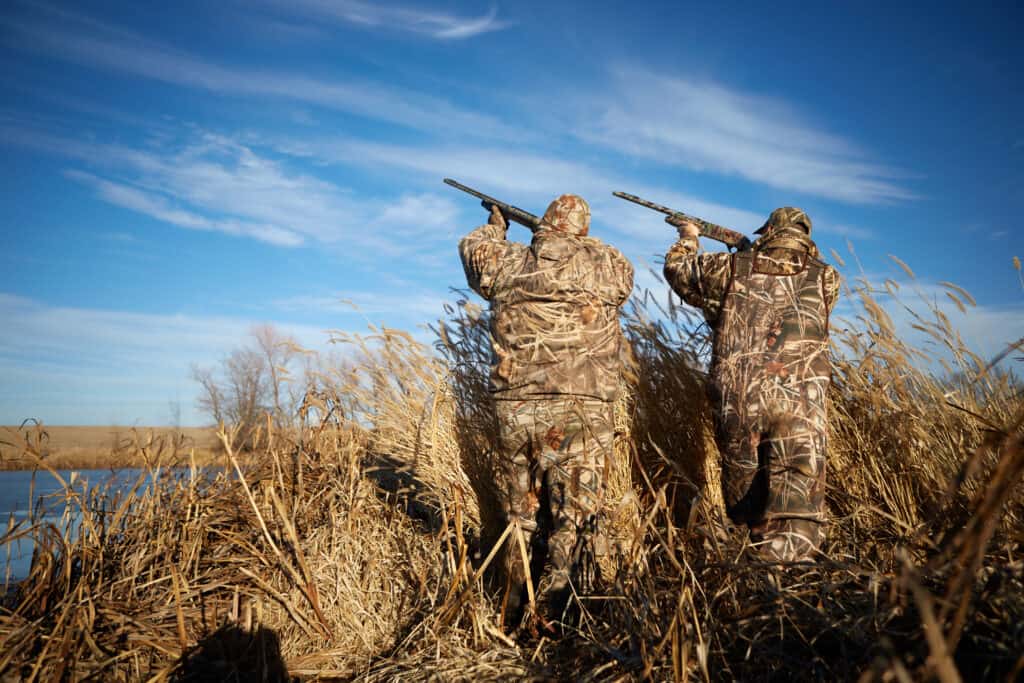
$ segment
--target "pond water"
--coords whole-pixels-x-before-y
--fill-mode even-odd
[[[64,510],[61,500],[46,496],[61,490],[63,486],[51,473],[43,471],[0,471],[0,535],[7,529],[9,520],[16,522],[27,519],[33,506],[43,504],[44,519],[56,522],[60,520]],[[110,483],[110,492],[131,486],[141,474],[140,469],[128,469],[106,470],[62,470],[58,472],[68,484],[74,479],[73,489],[80,492],[86,486],[90,487]],[[27,576],[31,563],[34,542],[29,538],[21,538],[9,543],[0,543],[0,583],[17,581]]]

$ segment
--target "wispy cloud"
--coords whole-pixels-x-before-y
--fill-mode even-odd
[[[93,189],[101,200],[185,229],[215,231],[250,238],[278,246],[293,247],[311,242],[359,244],[366,253],[396,255],[414,253],[422,246],[443,236],[440,231],[454,224],[459,209],[452,197],[426,192],[403,192],[388,196],[360,194],[289,166],[286,159],[272,159],[249,145],[229,137],[192,129],[181,139],[164,141],[162,146],[141,148],[75,140],[29,128],[0,125],[0,144],[24,147],[69,158],[91,169],[71,168],[64,175]]]
[[[280,44],[290,44],[318,42],[327,40],[331,34],[323,25],[289,17],[285,18],[272,17],[262,14],[254,14],[250,11],[254,5],[246,2],[242,12],[238,12],[233,15],[234,21],[245,30],[263,40]]]
[[[417,7],[353,0],[289,0],[285,2],[275,2],[293,13],[300,12],[353,25],[376,29],[412,33],[440,40],[453,40],[464,39],[506,28],[509,24],[497,18],[497,7],[493,5],[487,14],[476,16],[465,16]]]
[[[440,144],[424,145],[402,145],[339,137],[303,139],[278,139],[271,142],[280,152],[299,157],[308,157],[321,162],[373,169],[400,169],[436,179],[438,183],[447,175],[471,184],[478,183],[483,191],[503,191],[530,198],[551,198],[552,192],[576,192],[581,194],[598,187],[607,192],[607,177],[595,167],[558,157],[533,153],[512,147],[473,146]]]
[[[189,211],[173,207],[169,201],[158,195],[119,183],[108,181],[88,173],[74,170],[65,171],[66,176],[95,188],[99,197],[108,202],[134,211],[173,225],[190,229],[218,231],[234,235],[248,236],[278,246],[297,246],[303,244],[303,238],[298,234],[290,230],[272,225],[250,223],[236,220],[214,220]]]
[[[876,237],[875,232],[871,229],[845,224],[832,224],[825,222],[815,222],[814,230],[851,239],[871,240]]]
[[[611,83],[600,99],[589,97],[578,102],[579,111],[589,114],[578,119],[594,122],[577,126],[577,133],[582,139],[627,153],[686,168],[737,176],[773,187],[855,203],[875,203],[910,199],[916,196],[899,182],[903,174],[881,163],[873,162],[853,142],[810,125],[791,104],[777,98],[740,92],[717,83],[661,74],[639,68],[619,67],[612,70]]]
[[[42,52],[55,58],[176,85],[204,90],[226,95],[264,97],[302,102],[415,129],[439,133],[510,138],[522,137],[524,133],[492,116],[462,108],[443,98],[405,89],[398,89],[353,78],[346,80],[324,80],[302,74],[222,65],[71,13],[62,11],[59,22],[47,24],[17,19],[6,22],[7,41],[24,50]]]
[[[571,159],[508,147],[433,145],[398,145],[335,137],[303,139],[277,139],[270,142],[279,152],[298,157],[307,157],[321,163],[334,163],[379,171],[383,168],[399,169],[437,180],[451,176],[486,193],[498,194],[509,203],[535,202],[534,209],[541,211],[554,193],[569,192],[580,194],[590,202],[596,219],[634,237],[656,235],[665,229],[662,215],[611,197],[611,190],[623,190],[681,211],[748,233],[761,225],[773,207],[764,207],[764,214],[728,205],[651,183],[648,175],[628,175],[599,163],[583,163]],[[875,237],[873,230],[850,224],[816,220],[815,231],[864,241]]]
[[[267,320],[176,314],[157,314],[56,306],[0,292],[0,316],[6,323],[0,327],[0,373],[7,379],[0,395],[0,423],[11,424],[33,416],[51,423],[90,422],[103,424],[160,423],[166,420],[168,401],[181,400],[187,422],[196,423],[202,419],[194,411],[196,386],[188,377],[191,364],[213,364],[233,348],[246,343],[252,326]],[[327,350],[329,333],[313,326],[278,322],[273,325],[309,349]]]
[[[102,239],[112,242],[119,243],[127,243],[131,244],[138,243],[139,239],[135,234],[128,232],[104,232],[97,235]]]
[[[272,143],[281,153],[310,157],[320,162],[362,167],[379,172],[383,168],[398,169],[415,174],[425,181],[439,182],[442,177],[449,176],[475,188],[535,213],[542,213],[554,195],[566,192],[582,195],[590,203],[595,222],[633,239],[622,248],[630,255],[643,255],[666,248],[675,237],[674,229],[664,224],[662,215],[612,197],[611,191],[617,189],[628,191],[679,210],[746,232],[753,230],[763,222],[764,216],[749,210],[732,207],[628,177],[596,164],[586,164],[564,158],[509,148],[439,145],[417,146],[369,142],[350,139],[335,138],[303,141],[282,139]],[[464,205],[471,205],[472,198],[457,195]]]

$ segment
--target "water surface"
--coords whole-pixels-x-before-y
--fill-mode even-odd
[[[7,528],[8,521],[12,519],[16,522],[28,519],[32,509],[35,505],[44,520],[58,522],[64,511],[62,499],[51,495],[62,490],[62,485],[51,473],[43,471],[0,471],[0,512],[2,523],[0,534]],[[58,470],[65,482],[70,483],[74,480],[73,487],[75,491],[82,492],[83,488],[110,483],[110,495],[129,487],[137,481],[142,471],[138,469],[100,470]],[[6,544],[0,543],[0,586],[6,580],[15,581],[27,576],[30,567],[34,543],[30,538],[22,538]]]

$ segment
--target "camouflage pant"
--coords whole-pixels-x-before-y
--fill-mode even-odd
[[[614,434],[612,403],[566,397],[556,399],[495,401],[499,426],[498,470],[501,474],[507,520],[518,519],[529,551],[532,580],[539,582],[539,598],[555,602],[565,597],[570,580],[575,581],[584,552],[603,545],[597,527],[597,516],[601,507],[606,468],[610,463]],[[518,541],[512,537],[507,544],[505,569],[510,592],[525,589],[525,570]]]
[[[755,400],[737,409],[727,404],[716,409],[716,440],[722,459],[722,485],[727,511],[732,521],[749,525],[758,553],[767,560],[792,561],[812,559],[824,540],[825,512],[826,437],[824,410],[796,402]]]

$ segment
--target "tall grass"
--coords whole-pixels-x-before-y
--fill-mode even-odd
[[[923,307],[914,322],[942,348],[949,373],[900,338],[870,283],[854,282],[847,295],[861,300],[859,318],[835,325],[834,379],[831,401],[828,505],[833,518],[825,562],[784,566],[753,563],[744,558],[744,539],[724,520],[701,363],[707,352],[706,330],[668,300],[637,299],[624,318],[631,356],[617,419],[621,433],[607,496],[615,550],[606,560],[604,590],[581,598],[581,616],[557,643],[500,630],[496,602],[485,581],[494,540],[508,538],[493,486],[489,446],[495,432],[486,387],[488,352],[484,312],[468,302],[447,312],[432,349],[405,332],[380,329],[363,338],[337,337],[356,349],[357,363],[321,373],[304,406],[306,427],[288,433],[266,424],[266,449],[241,463],[224,434],[223,470],[167,468],[171,453],[150,452],[149,477],[118,493],[69,486],[51,505],[65,513],[58,523],[37,515],[8,529],[3,539],[30,534],[39,544],[30,575],[9,593],[0,620],[0,674],[28,680],[84,679],[146,680],[292,676],[370,680],[643,679],[669,680],[887,680],[985,678],[1010,680],[1024,671],[1024,522],[1024,412],[1020,386],[970,353],[937,305]],[[22,445],[27,457],[40,446],[30,438]],[[970,298],[950,289],[964,307]]]
[[[147,452],[172,448],[178,459],[195,458],[201,465],[214,463],[217,457],[212,440],[215,430],[199,428],[141,428],[48,426],[37,432],[35,422],[31,420],[20,426],[0,427],[0,471],[31,470],[39,466],[39,460],[21,446],[31,434],[38,436],[38,454],[51,468],[59,470],[80,470],[145,467]]]

